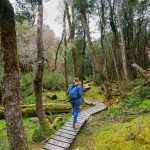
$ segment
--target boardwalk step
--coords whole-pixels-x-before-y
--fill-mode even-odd
[[[46,144],[43,149],[44,150],[67,150],[67,148],[64,148],[60,147],[50,144]]]
[[[52,136],[51,137],[51,138],[59,141],[68,143],[72,143],[72,140],[74,140],[69,138],[58,136],[59,135],[54,135]]]
[[[57,132],[55,135],[68,138],[73,139],[76,137],[74,135],[66,134],[68,133]]]
[[[70,144],[68,143],[59,141],[54,139],[51,139],[47,142],[50,144],[57,146],[61,148],[66,148],[66,149],[70,147]]]

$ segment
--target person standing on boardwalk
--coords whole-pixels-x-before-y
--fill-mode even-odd
[[[75,128],[75,124],[77,121],[77,119],[79,108],[81,104],[82,100],[82,89],[80,80],[78,78],[74,78],[73,84],[70,85],[67,91],[68,96],[69,100],[70,104],[71,102],[72,107],[73,121],[73,126],[71,127]]]

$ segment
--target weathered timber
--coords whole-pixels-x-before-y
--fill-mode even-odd
[[[59,140],[50,139],[48,142],[48,143],[53,145],[58,146],[61,148],[69,148],[70,144],[65,142],[57,141]]]
[[[61,148],[61,147],[50,144],[46,144],[43,149],[46,150],[67,150],[65,148]]]
[[[50,137],[52,138],[50,139],[54,139],[59,141],[68,143],[72,143],[72,141],[73,139],[68,138],[55,135],[54,135]]]

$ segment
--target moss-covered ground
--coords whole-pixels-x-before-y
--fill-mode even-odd
[[[141,86],[142,81],[136,80],[138,81],[133,81],[122,85],[122,93],[121,102],[115,104],[106,110],[98,114],[91,116],[76,138],[70,150],[150,150],[150,84],[142,84]],[[117,86],[113,85],[115,88]]]
[[[140,84],[142,83],[141,79],[136,81],[133,81],[129,83],[122,83],[119,87],[116,83],[112,83],[113,91],[118,92],[119,88],[123,89],[122,90],[122,96],[120,97],[121,101],[116,103],[112,106],[106,110],[90,117],[87,122],[83,127],[73,143],[71,150],[150,150],[150,89],[150,84]],[[25,128],[28,140],[31,150],[40,150],[44,143],[42,140],[37,143],[33,143],[33,133],[38,137],[38,130],[36,134],[35,129],[39,128],[39,123],[34,123],[28,120],[30,118],[24,118],[23,121]],[[44,103],[50,102],[57,103],[68,103],[68,101],[64,91],[47,91],[43,93]],[[84,93],[84,100],[87,99],[92,101],[96,101],[103,102],[104,98],[98,86],[97,86],[92,82],[90,84],[92,88]],[[6,132],[6,128],[4,120],[0,120],[0,150],[8,150],[7,136]],[[63,114],[52,113],[54,114],[49,114],[51,119],[58,117],[63,117],[56,125],[55,130],[59,129],[67,120],[67,119],[71,117],[71,112],[67,114],[63,113]],[[35,103],[35,99],[32,95],[21,100],[23,104],[31,104]],[[57,95],[57,99],[52,99],[45,95],[51,95],[46,92],[52,92],[52,94]],[[82,107],[81,105],[81,110],[87,109],[89,107],[83,102]]]

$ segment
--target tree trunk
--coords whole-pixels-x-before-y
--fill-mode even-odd
[[[112,30],[113,34],[112,41],[112,47],[110,47],[113,60],[114,65],[117,78],[118,81],[120,81],[120,77],[118,69],[117,61],[115,55],[115,50],[117,49],[118,51],[118,45],[117,47],[118,43],[117,40],[118,42],[118,35],[116,27],[114,20],[114,9],[113,9],[115,4],[113,2],[113,8],[110,0],[107,0],[109,4],[110,10],[110,26]],[[110,46],[109,42],[108,40],[108,43]]]
[[[105,34],[105,25],[106,27],[104,12],[105,14],[105,1],[103,0],[101,0],[101,10],[99,11],[100,23],[101,37],[101,44],[103,56],[102,58],[103,68],[104,75],[105,73],[108,78],[107,72],[107,68],[106,70],[107,64],[107,51],[104,44]]]
[[[42,31],[43,27],[43,4],[42,0],[39,0],[38,3],[38,14],[37,31],[37,61],[38,61],[36,74],[34,80],[35,97],[36,103],[37,117],[38,115],[39,120],[42,130],[42,136],[45,137],[51,135],[53,130],[51,128],[50,123],[46,116],[43,106],[42,89],[43,69],[44,71],[44,54],[43,37]]]
[[[82,52],[82,56],[81,65],[82,63],[81,70],[81,83],[83,89],[83,87],[84,73],[84,64],[85,54],[86,44],[85,33],[84,31],[83,40],[83,45]]]
[[[4,66],[3,85],[3,91],[2,89],[3,95],[3,99],[4,113],[6,122],[8,139],[9,143],[9,149],[12,150],[27,150],[28,146],[25,131],[23,126],[21,110],[20,109],[20,103],[19,98],[20,100],[19,93],[19,68],[17,50],[16,36],[15,23],[14,11],[12,6],[8,0],[3,0],[0,2],[1,4],[0,8],[1,20],[1,25],[0,23],[1,29],[1,45],[3,57]]]
[[[102,86],[101,88],[105,97],[105,100],[108,100],[112,98],[111,89],[109,85],[109,84],[106,74],[103,72],[102,67],[99,62],[96,50],[93,44],[90,36],[90,32],[87,24],[86,15],[84,8],[81,5],[80,7],[80,13],[82,24],[83,27],[86,34],[89,47],[91,49],[94,61],[94,65],[96,66],[96,70],[99,74],[102,80]]]
[[[71,9],[71,16],[72,20],[71,22],[69,11],[68,5],[66,2],[66,7],[68,22],[70,35],[71,43],[71,52],[72,58],[73,72],[73,76],[76,77],[77,77],[77,71],[76,60],[75,45],[75,29],[74,14],[74,5],[73,1],[75,0],[72,0]]]
[[[145,49],[147,53],[149,61],[150,61],[150,48],[148,48],[146,47]]]
[[[0,106],[2,103],[2,88],[0,84]]]
[[[67,47],[66,34],[66,7],[67,9],[66,5],[67,5],[65,0],[64,1],[65,9],[63,19],[63,33],[64,47],[64,69],[65,83],[65,91],[67,91],[68,87],[68,83],[67,70],[66,56],[67,52]]]
[[[117,8],[118,22],[118,29],[120,33],[121,42],[121,46],[122,58],[123,68],[125,79],[127,82],[129,79],[128,71],[127,64],[126,56],[125,49],[125,43],[123,35],[122,24],[121,14],[120,16],[121,12],[121,9],[120,11],[121,5],[122,0],[121,2],[121,0],[117,0],[116,4],[117,2]]]

